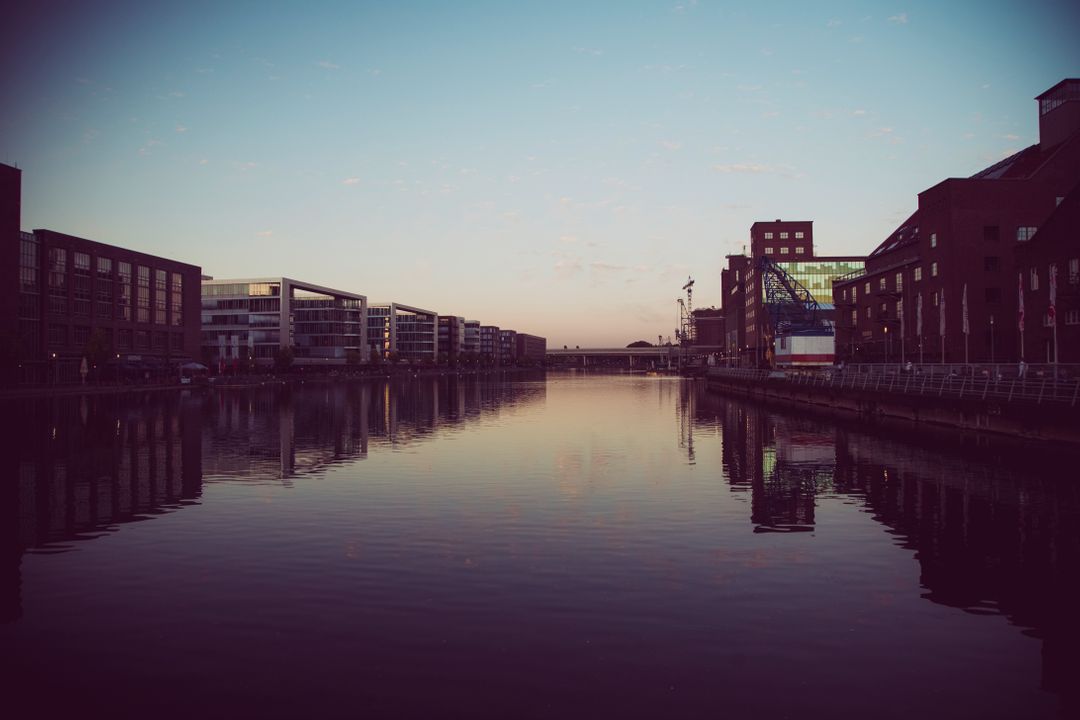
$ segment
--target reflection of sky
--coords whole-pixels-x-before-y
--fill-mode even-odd
[[[200,690],[169,694],[178,710],[223,690],[207,679],[227,677],[255,711],[276,705],[304,687],[306,708],[325,711],[331,702],[389,703],[403,715],[463,706],[480,715],[520,716],[541,705],[562,717],[585,705],[615,716],[688,716],[698,708],[742,709],[773,718],[811,707],[836,716],[882,716],[882,687],[897,716],[960,715],[1047,717],[1055,697],[1039,689],[1040,644],[997,617],[977,617],[925,600],[921,574],[929,550],[947,546],[956,526],[935,526],[931,509],[897,503],[872,465],[876,446],[884,463],[902,455],[903,443],[847,432],[859,456],[837,451],[837,493],[817,499],[812,533],[754,534],[744,494],[733,494],[723,468],[724,447],[740,442],[729,426],[774,448],[779,486],[790,479],[783,464],[835,430],[825,423],[687,395],[682,380],[551,374],[546,384],[470,386],[462,423],[432,410],[434,399],[455,394],[403,388],[390,394],[399,427],[443,418],[413,443],[369,444],[366,458],[344,459],[282,483],[251,484],[242,476],[205,485],[200,505],[125,528],[105,542],[79,543],[79,552],[21,559],[23,619],[0,627],[0,642],[20,655],[13,680],[39,672],[75,679],[81,659],[95,659],[89,671],[123,679],[170,658]],[[292,395],[296,436],[332,440],[336,433],[304,409],[319,390],[300,389]],[[990,551],[1016,539],[994,525],[972,527],[971,544]],[[684,412],[695,414],[694,464],[678,440]],[[867,510],[888,506],[902,515],[883,518],[909,532],[911,547],[899,546],[890,526]],[[970,509],[980,517],[997,508],[988,497],[972,495]],[[1043,553],[1044,529],[1028,535],[1027,552]],[[203,443],[205,465],[227,447]],[[790,464],[794,474],[818,467],[814,458]],[[371,402],[372,438],[383,408]],[[1029,569],[1037,579],[1055,571],[1037,563]],[[986,469],[969,463],[970,484]],[[204,438],[218,418],[204,414]],[[134,684],[135,699],[153,683]]]

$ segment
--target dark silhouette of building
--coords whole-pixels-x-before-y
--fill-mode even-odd
[[[90,377],[114,378],[121,373],[171,372],[176,362],[199,357],[200,331],[200,267],[48,230],[18,231],[21,173],[16,169],[0,165],[0,330],[11,355],[17,358],[18,369],[9,379],[27,382],[50,382],[78,380],[84,357]]]
[[[918,194],[918,209],[868,255],[865,271],[838,279],[833,288],[838,310],[836,345],[838,358],[862,361],[891,361],[960,362],[1019,361],[1019,284],[1028,292],[1035,281],[1046,288],[1046,268],[1039,279],[1018,273],[1018,246],[1032,241],[1041,225],[1047,222],[1080,180],[1080,80],[1063,80],[1039,97],[1040,135],[1039,142],[967,178],[949,178]],[[1033,324],[1030,313],[1025,325],[1030,328]],[[1033,360],[1047,361],[1041,353]]]
[[[1080,183],[1064,199],[1030,241],[1016,245],[1016,262],[1019,278],[1024,278],[1025,327],[1024,337],[1024,356],[1028,362],[1080,363]],[[1050,315],[1050,267],[1056,270],[1055,315]]]
[[[516,356],[519,363],[528,365],[544,363],[546,354],[546,338],[525,333],[517,333],[515,341],[516,343]]]

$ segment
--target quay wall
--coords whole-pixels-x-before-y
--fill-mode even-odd
[[[891,393],[887,391],[861,388],[802,385],[779,379],[768,378],[756,379],[709,374],[705,379],[710,390],[788,406],[809,405],[819,409],[872,421],[885,418],[1034,440],[1071,443],[1080,446],[1080,405],[1065,403],[1010,402],[999,398],[956,397]]]

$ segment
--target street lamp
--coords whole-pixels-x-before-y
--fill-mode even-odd
[[[889,361],[889,346],[888,344],[889,340],[888,335],[889,329],[888,325],[884,325],[884,354],[885,364],[887,365]]]

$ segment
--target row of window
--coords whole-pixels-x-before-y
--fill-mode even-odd
[[[786,255],[790,254],[791,247],[783,246],[779,248],[779,255]],[[805,254],[805,247],[801,246],[794,247],[795,254],[800,255]],[[774,247],[765,247],[764,251],[766,255],[770,255],[774,254]]]
[[[155,331],[120,329],[114,338],[111,328],[96,328],[97,332],[104,333],[107,346],[118,351],[143,350],[169,350],[180,351],[184,349],[184,335],[180,333],[171,333],[163,331]],[[82,325],[49,324],[47,332],[48,344],[53,347],[62,347],[72,345],[81,348],[87,344],[94,330],[90,326]]]
[[[784,231],[779,233],[779,239],[784,240],[789,239],[789,232]],[[794,235],[795,239],[804,239],[804,231],[795,231]],[[769,240],[774,239],[774,232],[764,232],[764,239]]]

